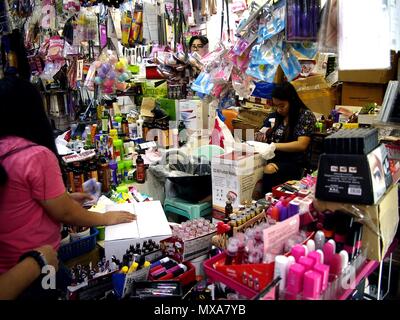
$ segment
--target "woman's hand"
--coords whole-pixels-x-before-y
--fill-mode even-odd
[[[86,202],[89,201],[94,201],[95,199],[93,196],[87,193],[76,192],[74,193],[70,193],[69,195],[72,199],[76,201],[82,205]]]
[[[113,225],[123,223],[128,223],[133,221],[136,220],[136,215],[128,212],[126,211],[110,211],[103,214],[104,224],[105,225]]]
[[[260,142],[266,142],[266,134],[259,131],[260,132],[256,132],[255,135],[255,141]]]
[[[275,163],[270,163],[265,166],[264,167],[264,174],[273,174],[277,172],[278,172],[279,168]]]
[[[48,264],[54,267],[56,271],[58,270],[59,262],[57,257],[57,253],[52,246],[48,245],[47,245],[34,249],[37,251],[43,254]]]

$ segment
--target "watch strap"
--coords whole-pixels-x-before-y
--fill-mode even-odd
[[[19,260],[19,262],[23,260],[28,257],[30,257],[34,259],[38,264],[41,270],[46,264],[47,266],[47,262],[43,254],[38,251],[34,250],[31,251],[25,252],[26,253],[22,254]]]

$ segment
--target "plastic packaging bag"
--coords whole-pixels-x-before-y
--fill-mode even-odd
[[[317,43],[309,42],[303,42],[299,43],[291,43],[292,48],[303,55],[304,56],[310,59],[313,59],[317,53],[318,49],[318,45]]]
[[[260,44],[254,46],[251,52],[251,65],[264,65],[268,64],[273,65],[279,65],[282,59],[283,41],[283,35],[281,34],[277,36],[270,39],[264,43]]]
[[[264,160],[269,160],[275,157],[275,150],[276,148],[274,143],[271,143],[271,144],[254,141],[247,141],[246,143],[252,147],[254,147],[254,151],[260,154]]]
[[[215,84],[211,81],[211,77],[209,73],[203,72],[196,78],[191,87],[192,90],[203,94],[209,95]]]
[[[283,53],[282,58],[280,65],[288,81],[292,81],[294,79],[299,75],[302,70],[302,68],[297,58],[294,56],[286,45],[284,45]]]
[[[285,4],[282,0],[279,5],[275,8],[271,17],[265,23],[260,25],[258,32],[258,38],[256,42],[261,43],[271,38],[285,29]]]

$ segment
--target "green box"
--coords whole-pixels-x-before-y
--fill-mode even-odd
[[[160,103],[160,107],[170,116],[170,120],[172,121],[176,121],[176,114],[177,110],[178,100],[171,99],[165,98],[159,98],[156,100]]]

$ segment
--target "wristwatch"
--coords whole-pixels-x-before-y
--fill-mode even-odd
[[[32,257],[38,264],[41,270],[44,269],[42,268],[48,264],[45,257],[42,253],[38,251],[33,250],[25,253],[19,258],[19,262],[20,262],[26,258],[28,257]]]

